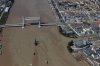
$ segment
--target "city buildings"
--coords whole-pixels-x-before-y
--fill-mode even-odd
[[[99,24],[100,20],[100,10],[99,12],[100,7],[98,6],[100,6],[98,2],[98,0],[85,0],[77,1],[79,0],[73,1],[59,1],[51,0],[52,3],[56,12],[56,13],[58,16],[60,20],[63,24],[64,25],[66,26],[64,27],[61,26],[62,30],[63,28],[65,33],[66,31],[66,34],[72,31],[73,34],[73,32],[78,36],[85,36],[96,35],[98,34],[99,36],[100,30],[100,22]],[[67,28],[65,27],[68,26]]]
[[[76,41],[72,44],[74,44],[71,48],[76,52],[81,51],[85,57],[88,61],[89,62],[94,66],[100,66],[100,47],[99,46],[95,46],[97,45],[94,41],[88,40],[80,40]]]

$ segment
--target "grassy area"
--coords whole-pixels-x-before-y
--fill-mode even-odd
[[[73,42],[74,44],[73,40],[69,42],[68,43],[67,48],[70,53],[74,52],[72,51],[74,50],[70,47],[74,45]]]
[[[90,26],[91,25],[89,20],[85,21],[82,23],[88,26]]]
[[[6,23],[9,13],[10,9],[9,10],[9,11],[4,13],[0,20],[0,25],[2,25]],[[13,4],[14,3],[8,2],[6,5],[6,7],[10,7],[11,8]],[[1,12],[0,14],[1,16]]]
[[[1,25],[5,24],[9,14],[8,12],[5,12],[1,18],[0,21],[0,25]]]
[[[1,17],[0,21],[0,25],[2,25],[6,23],[6,22],[9,14],[10,8],[8,12],[4,12],[4,13],[2,12],[4,11],[0,12],[0,17],[2,13],[3,13],[2,17]],[[8,2],[6,5],[6,7],[10,7],[11,8],[13,4],[14,3]],[[0,28],[0,32],[1,34],[3,29],[1,28]]]

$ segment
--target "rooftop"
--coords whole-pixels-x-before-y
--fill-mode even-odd
[[[74,41],[74,46],[77,48],[82,48],[82,51],[85,55],[85,56],[91,60],[92,61],[94,61],[100,63],[100,47],[96,47],[95,45],[97,44],[93,44],[93,42],[92,41],[84,40],[79,40],[75,42]],[[77,50],[80,51],[81,51],[81,50]]]

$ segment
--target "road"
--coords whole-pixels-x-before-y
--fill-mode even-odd
[[[55,26],[50,27],[50,26],[40,28],[40,29],[36,26],[29,26],[31,27],[26,27],[23,29],[19,27],[10,28],[4,28],[3,33],[3,37],[2,41],[3,47],[3,54],[4,55],[0,56],[0,66],[88,66],[87,63],[80,62],[76,62],[76,61],[68,51],[67,52],[66,46],[68,41],[72,40],[71,38],[67,38],[59,34],[61,33],[58,32],[58,28]],[[29,16],[36,17],[40,16],[42,21],[46,22],[50,22],[51,23],[56,21],[56,19],[49,5],[47,0],[15,0],[15,2],[10,12],[9,19],[8,17],[7,24],[23,23],[22,22],[21,17],[24,16]],[[34,45],[34,41],[36,38],[39,42],[39,44],[36,48]],[[34,51],[37,54],[33,55]],[[46,62],[48,59],[48,64],[46,64]]]

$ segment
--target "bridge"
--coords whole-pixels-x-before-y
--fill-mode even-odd
[[[22,17],[22,23],[12,24],[10,24],[0,25],[1,28],[10,27],[22,27],[22,29],[26,27],[25,26],[37,25],[40,29],[42,26],[61,26],[62,27],[67,26],[75,33],[77,34],[75,35],[82,36],[76,31],[75,30],[70,24],[66,24],[64,23],[63,25],[60,21],[59,23],[61,23],[61,24],[58,24],[58,21],[56,24],[56,22],[54,23],[42,23],[40,17]],[[34,23],[25,23],[26,21],[30,21],[30,20],[38,22],[36,24]],[[77,20],[76,18],[77,22],[79,21]]]

